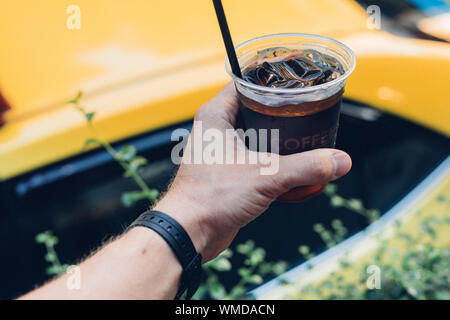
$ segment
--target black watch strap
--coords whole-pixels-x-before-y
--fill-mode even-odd
[[[158,233],[169,245],[175,254],[183,268],[183,270],[180,287],[174,299],[179,299],[183,293],[187,290],[186,299],[190,299],[194,295],[198,288],[200,283],[202,271],[201,265],[202,259],[201,254],[197,253],[192,241],[187,233],[179,223],[169,216],[159,211],[147,211],[139,216],[129,227],[129,229],[138,226],[148,227]]]

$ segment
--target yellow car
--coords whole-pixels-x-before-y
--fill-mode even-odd
[[[62,239],[58,247],[62,261],[73,261],[100,243],[105,236],[117,233],[149,204],[141,201],[131,208],[121,208],[120,193],[134,188],[132,181],[122,179],[120,169],[103,149],[82,147],[91,134],[80,111],[67,103],[81,90],[83,108],[95,113],[94,124],[101,137],[116,147],[131,143],[151,161],[142,174],[154,188],[164,189],[175,168],[169,158],[171,146],[170,135],[174,128],[188,127],[196,110],[230,80],[224,70],[225,52],[211,1],[158,2],[143,0],[125,1],[79,0],[76,5],[57,0],[30,1],[26,0],[5,0],[0,5],[0,226],[0,248],[3,261],[9,261],[0,266],[0,298],[12,297],[24,292],[45,278],[44,249],[34,243],[34,235],[50,228]],[[372,12],[350,0],[281,0],[276,2],[265,0],[222,0],[235,44],[261,35],[288,32],[319,34],[335,38],[352,48],[357,56],[357,67],[347,83],[337,146],[350,153],[354,161],[353,171],[337,184],[344,197],[361,199],[366,207],[375,208],[385,214],[414,191],[414,202],[442,185],[438,181],[448,181],[450,143],[450,43],[396,36],[374,26]],[[267,250],[269,259],[284,259],[296,264],[298,244],[306,243],[318,251],[322,249],[311,230],[311,225],[340,216],[352,234],[366,227],[365,219],[343,211],[330,209],[324,195],[300,204],[274,204],[270,210],[282,212],[292,222],[286,231],[268,213],[246,228],[236,239],[236,243],[251,238]],[[401,206],[396,212],[406,212],[409,207]],[[306,216],[298,212],[315,212]],[[427,192],[416,192],[418,186]]]

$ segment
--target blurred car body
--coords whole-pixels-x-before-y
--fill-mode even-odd
[[[0,40],[2,44],[0,55],[0,89],[5,99],[12,108],[6,113],[6,123],[0,131],[0,176],[3,180],[79,153],[88,134],[83,120],[74,109],[64,103],[82,89],[85,95],[83,103],[88,109],[97,112],[96,123],[106,140],[116,141],[191,118],[198,107],[214,95],[228,80],[222,67],[225,55],[218,28],[210,3],[199,1],[184,2],[174,7],[167,4],[139,1],[134,2],[80,1],[78,5],[81,10],[81,28],[72,30],[66,28],[66,3],[49,0],[33,4],[22,0],[3,2],[0,20]],[[446,134],[450,134],[448,123],[450,92],[446,89],[450,79],[450,49],[449,44],[396,37],[379,30],[367,30],[367,14],[354,1],[282,1],[276,4],[253,1],[241,2],[232,0],[224,1],[235,43],[264,34],[283,32],[297,32],[321,34],[336,38],[354,49],[358,58],[358,66],[348,83],[345,97],[400,115]]]

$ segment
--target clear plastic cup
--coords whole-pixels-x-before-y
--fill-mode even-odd
[[[333,148],[335,145],[339,119],[341,100],[347,78],[354,71],[356,60],[353,51],[342,43],[327,37],[305,34],[277,34],[257,38],[244,42],[236,47],[236,52],[241,70],[255,63],[256,59],[261,56],[261,52],[266,52],[273,48],[284,48],[290,51],[312,49],[333,57],[341,63],[344,69],[344,74],[329,82],[309,87],[299,88],[273,88],[257,85],[239,78],[232,73],[228,60],[225,64],[227,71],[232,78],[236,87],[240,102],[240,116],[243,129],[279,129],[279,154],[284,155],[307,151],[318,148]],[[302,201],[321,192],[327,184],[298,187],[281,196],[277,200],[292,202]]]

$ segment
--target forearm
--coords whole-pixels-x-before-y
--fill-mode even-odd
[[[136,227],[109,244],[79,265],[81,280],[79,289],[68,289],[67,282],[70,275],[66,274],[58,278],[20,298],[22,299],[173,299],[177,291],[182,271],[181,266],[165,241],[157,234],[148,228]]]

